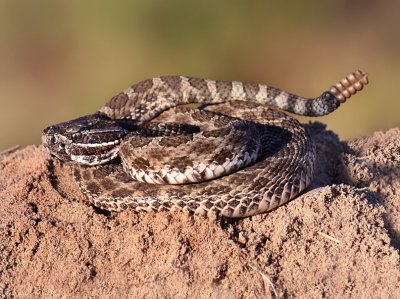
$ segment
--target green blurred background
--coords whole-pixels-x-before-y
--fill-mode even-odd
[[[400,82],[400,1],[344,0],[230,1],[149,0],[141,1],[10,1],[0,0],[0,150],[18,144],[23,145],[40,143],[41,130],[48,125],[94,112],[108,99],[124,88],[145,78],[162,75],[177,74],[216,79],[226,79],[261,82],[305,96],[316,96],[349,72],[359,68],[370,73],[370,83],[364,91],[350,100],[333,114],[318,120],[328,124],[328,128],[337,132],[343,140],[365,135],[377,130],[383,130],[400,124],[400,101],[395,90]]]

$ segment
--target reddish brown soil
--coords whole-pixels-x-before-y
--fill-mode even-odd
[[[0,297],[36,298],[41,297],[171,298],[400,298],[400,202],[399,198],[400,178],[400,130],[396,128],[345,143],[339,141],[336,135],[328,131],[319,123],[308,125],[318,147],[317,175],[310,189],[300,197],[269,213],[239,220],[224,219],[215,216],[203,217],[179,213],[137,213],[128,212],[112,214],[93,208],[80,193],[71,177],[69,166],[53,160],[42,146],[32,146],[0,154]]]

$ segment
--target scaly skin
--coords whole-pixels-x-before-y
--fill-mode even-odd
[[[360,70],[349,75],[319,97],[312,99],[306,99],[266,85],[228,81],[217,81],[179,76],[160,77],[142,81],[123,91],[109,101],[95,114],[52,126],[44,130],[42,140],[53,155],[64,161],[73,162],[74,175],[77,183],[93,204],[103,209],[114,211],[129,209],[136,211],[160,211],[178,209],[202,213],[213,211],[227,217],[245,217],[268,211],[281,205],[300,194],[310,183],[313,176],[315,164],[315,151],[312,141],[300,123],[289,115],[265,106],[271,106],[301,115],[318,116],[330,113],[368,83],[367,75]],[[222,104],[206,107],[214,112],[188,112],[175,106],[188,103]],[[219,116],[215,112],[236,117],[246,121]],[[121,157],[122,163],[107,163]],[[188,182],[198,182],[194,184],[173,185]],[[190,121],[191,125],[177,124]],[[134,181],[130,174],[141,182]],[[148,121],[167,122],[162,124]]]

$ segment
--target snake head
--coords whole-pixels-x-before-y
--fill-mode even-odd
[[[42,136],[42,142],[45,147],[48,148],[51,154],[61,160],[67,162],[71,162],[86,165],[100,165],[111,161],[116,158],[118,153],[120,144],[122,140],[129,132],[127,129],[120,125],[118,121],[110,119],[106,115],[99,113],[85,116],[69,121],[50,126],[43,131]]]

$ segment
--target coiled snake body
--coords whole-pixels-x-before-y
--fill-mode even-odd
[[[266,85],[228,81],[217,81],[177,76],[160,77],[142,81],[116,95],[94,114],[48,127],[43,131],[42,142],[54,156],[64,161],[73,162],[74,177],[80,188],[95,206],[112,211],[131,209],[135,211],[148,210],[157,211],[179,209],[203,213],[215,211],[226,217],[244,217],[268,211],[283,204],[296,196],[310,184],[314,172],[315,152],[312,141],[303,127],[297,120],[271,106],[300,115],[317,116],[328,114],[368,83],[367,74],[361,71],[350,74],[319,97],[312,99],[306,99]],[[179,106],[187,103],[214,104],[195,109]]]

